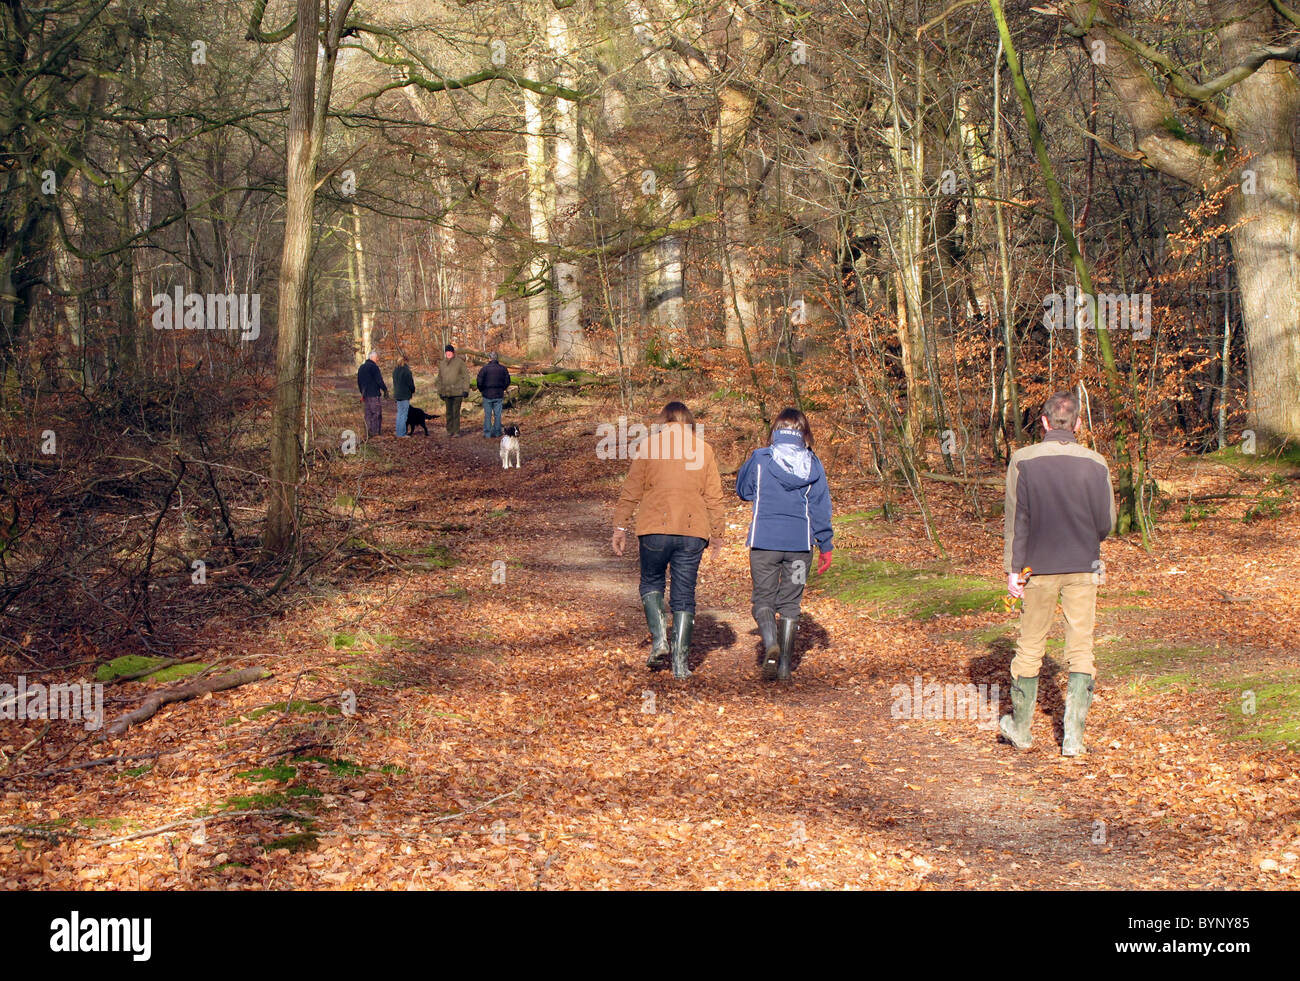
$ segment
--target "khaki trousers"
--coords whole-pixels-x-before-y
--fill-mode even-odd
[[[1016,653],[1011,664],[1012,678],[1034,677],[1038,675],[1045,651],[1047,636],[1053,622],[1058,599],[1066,622],[1064,655],[1070,673],[1085,673],[1095,677],[1096,672],[1093,651],[1097,587],[1094,574],[1089,572],[1051,575],[1032,575],[1025,589]]]

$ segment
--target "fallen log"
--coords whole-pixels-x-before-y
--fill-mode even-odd
[[[124,714],[106,727],[100,740],[122,735],[132,725],[150,719],[163,705],[188,700],[207,693],[227,690],[269,677],[270,673],[261,668],[247,668],[226,675],[193,681],[152,693],[138,708]]]
[[[962,476],[942,474],[929,471],[919,471],[922,477],[942,482],[961,484],[972,484],[1002,490],[1005,486],[1005,480],[998,478],[964,477]]]

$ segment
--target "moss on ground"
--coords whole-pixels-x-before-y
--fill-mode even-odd
[[[99,666],[94,676],[96,682],[107,683],[122,677],[137,674],[143,671],[151,671],[151,673],[137,680],[152,683],[166,683],[196,674],[207,669],[209,665],[196,662],[177,664],[170,659],[140,655],[124,655]]]
[[[867,607],[880,616],[909,616],[922,621],[938,615],[959,615],[992,610],[1005,590],[977,577],[953,574],[941,569],[926,567],[913,567],[882,561],[861,561],[848,556],[837,556],[837,563],[822,576],[810,581],[812,587],[851,605]]]

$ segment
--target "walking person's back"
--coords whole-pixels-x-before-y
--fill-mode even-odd
[[[490,353],[488,362],[479,370],[476,382],[476,386],[483,400],[484,417],[483,426],[483,436],[500,438],[503,432],[501,415],[504,395],[512,382],[509,370],[500,363],[497,353]]]
[[[633,459],[616,507],[612,543],[614,554],[622,555],[632,516],[636,514],[635,533],[638,537],[641,578],[639,592],[653,643],[648,665],[652,671],[671,667],[675,678],[689,678],[688,661],[695,614],[695,588],[700,562],[711,539],[717,553],[725,527],[720,477],[712,448],[698,435],[693,415],[682,402],[667,403],[650,433],[630,454]],[[671,571],[670,603],[666,605],[663,598]],[[668,635],[667,619],[669,608],[672,614],[671,639]]]
[[[1010,596],[1023,599],[1019,639],[1011,666],[1013,714],[1002,717],[1000,731],[1017,748],[1028,748],[1039,675],[1047,638],[1059,599],[1066,623],[1064,656],[1069,668],[1062,753],[1070,757],[1084,752],[1082,738],[1095,684],[1094,632],[1097,585],[1105,574],[1099,547],[1115,525],[1115,505],[1107,463],[1099,454],[1079,444],[1075,435],[1080,427],[1079,402],[1071,393],[1061,392],[1048,399],[1041,418],[1045,437],[1040,443],[1015,451],[1007,467],[1004,521],[1004,562]]]
[[[825,471],[812,449],[812,431],[806,415],[796,408],[786,408],[776,417],[770,436],[770,445],[755,450],[737,473],[736,492],[741,499],[753,502],[751,524],[748,536],[752,585],[752,610],[764,647],[762,668],[765,679],[787,681],[791,679],[795,635],[814,544],[820,549],[819,574],[830,566],[833,554],[830,492]]]

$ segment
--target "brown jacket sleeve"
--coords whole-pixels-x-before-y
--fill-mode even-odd
[[[632,462],[625,480],[615,509],[614,524],[615,528],[625,528],[630,531],[635,531],[631,523],[634,514],[645,493],[645,483],[647,472],[646,460],[637,457]]]
[[[720,475],[712,447],[708,447],[707,459],[705,465],[705,476],[704,499],[708,514],[712,537],[719,540],[723,537],[725,530],[725,516]]]

